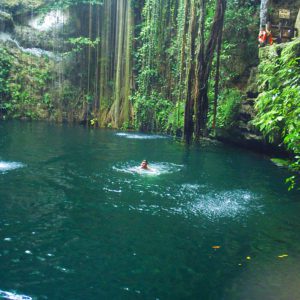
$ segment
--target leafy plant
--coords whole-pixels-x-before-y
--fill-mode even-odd
[[[164,131],[167,127],[169,116],[171,112],[173,106],[171,102],[167,100],[162,98],[157,94],[153,93],[149,96],[142,95],[137,93],[130,99],[133,103],[134,108],[135,112],[134,121],[135,128],[146,131]]]
[[[230,88],[232,89],[227,89],[222,91],[222,93],[220,93],[218,101],[219,101],[217,109],[217,115],[216,126],[220,128],[229,128],[233,126],[235,121],[235,118],[239,109],[242,97],[242,93],[238,89]],[[209,118],[209,123],[212,123],[212,111],[210,111]]]
[[[40,10],[42,13],[46,13],[52,10],[58,9],[62,9],[78,5],[83,4],[97,5],[101,5],[103,4],[103,0],[50,0],[45,3],[47,5],[42,6],[40,9]]]
[[[96,38],[95,40],[90,40],[92,39],[85,37],[81,36],[79,37],[73,38],[69,38],[69,40],[68,40],[72,48],[71,52],[75,53],[79,52],[83,49],[87,47],[91,47],[94,48],[99,44],[100,40],[100,38]]]
[[[3,95],[0,100],[0,102],[4,100],[8,97],[10,91],[9,90],[8,80],[10,71],[12,66],[12,58],[4,48],[0,48],[0,94]]]
[[[269,140],[283,143],[288,150],[295,155],[294,160],[290,165],[296,172],[300,172],[300,108],[299,104],[300,94],[300,41],[296,40],[285,47],[282,51],[280,56],[273,55],[269,60],[265,59],[261,62],[260,69],[261,74],[259,78],[260,88],[262,92],[259,96],[256,105],[258,113],[254,123],[258,126],[261,131],[267,136]],[[295,181],[298,178],[294,176],[287,180],[291,187],[295,187]]]

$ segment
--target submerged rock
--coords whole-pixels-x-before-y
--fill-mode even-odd
[[[276,158],[272,158],[270,159],[276,166],[281,167],[283,167],[288,168],[290,166],[291,162],[289,159]]]

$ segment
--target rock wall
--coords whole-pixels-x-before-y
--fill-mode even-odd
[[[56,35],[55,32],[49,31],[39,31],[29,26],[24,26],[16,25],[14,32],[14,37],[23,47],[30,48],[40,48],[49,51],[54,51],[62,52],[67,51],[68,47],[67,43],[64,41],[63,37]]]
[[[0,11],[0,67],[5,66],[6,70],[0,70],[0,115],[10,118],[43,119],[61,121],[78,121],[82,118],[83,96],[79,91],[79,87],[71,82],[71,74],[78,78],[78,74],[74,68],[76,62],[71,55],[67,55],[70,50],[68,39],[74,28],[69,23],[64,23],[67,19],[61,11],[62,18],[58,19],[56,12],[50,12],[43,17],[33,14],[28,14],[27,9],[40,5],[43,1],[7,1],[0,5],[6,12]],[[2,78],[6,72],[10,73],[8,78]],[[4,80],[5,86],[1,85]]]
[[[14,28],[14,24],[12,16],[8,13],[0,10],[0,32],[13,32]]]
[[[216,135],[217,139],[247,148],[255,150],[261,152],[272,152],[276,151],[276,146],[269,144],[262,134],[259,131],[252,123],[256,113],[254,105],[255,105],[255,98],[252,98],[255,94],[251,91],[245,98],[241,100],[240,106],[238,111],[235,117],[235,121],[230,128],[222,129],[216,129]]]
[[[243,99],[241,99],[239,110],[235,116],[235,121],[231,127],[226,129],[218,129],[216,134],[218,139],[258,151],[266,153],[284,154],[286,151],[283,147],[281,137],[279,137],[272,143],[268,142],[266,138],[262,134],[253,124],[253,121],[257,113],[255,106],[256,100],[259,95],[263,90],[262,78],[263,74],[259,63],[258,67],[252,69],[250,77],[245,91],[245,95]],[[300,39],[299,38],[289,43],[277,44],[259,49],[259,58],[261,62],[268,60],[271,62],[281,56],[283,49],[292,43],[296,44]],[[257,85],[260,80],[260,86]],[[268,82],[263,83],[268,85]]]
[[[279,9],[288,9],[290,12],[290,21],[294,26],[297,16],[300,6],[300,0],[271,0],[269,6],[269,10],[270,20],[272,24],[276,24],[280,22],[279,13]]]

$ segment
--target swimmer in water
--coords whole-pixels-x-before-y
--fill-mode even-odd
[[[145,170],[152,171],[152,169],[148,167],[148,161],[147,160],[143,160],[140,166],[141,169]]]

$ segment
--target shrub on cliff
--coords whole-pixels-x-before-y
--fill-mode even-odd
[[[259,82],[261,91],[256,103],[256,108],[258,113],[256,118],[255,123],[264,134],[272,141],[280,135],[281,141],[286,147],[290,151],[294,154],[294,160],[291,164],[292,169],[299,173],[300,171],[300,107],[299,103],[300,95],[300,39],[288,44],[271,47],[267,50],[263,49],[260,51],[269,51],[273,53],[262,60],[259,67]],[[291,188],[295,186],[296,175],[288,179],[291,184]]]

